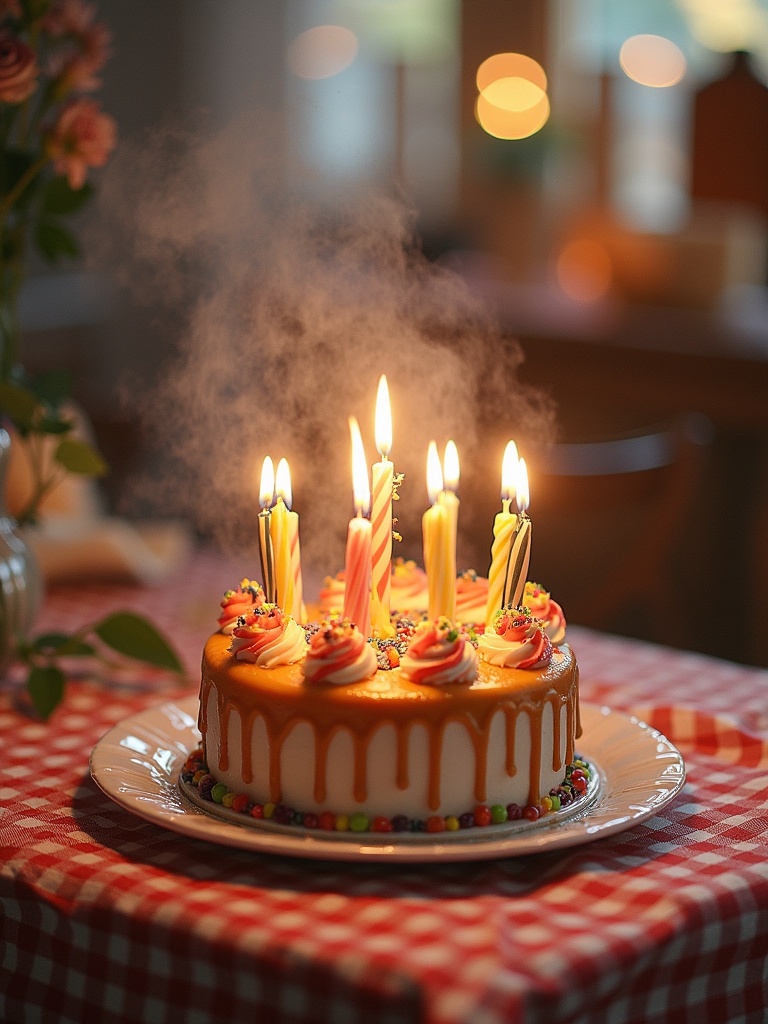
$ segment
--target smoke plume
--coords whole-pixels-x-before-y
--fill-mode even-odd
[[[251,117],[214,136],[181,128],[124,147],[106,176],[102,196],[124,285],[162,316],[167,350],[152,383],[132,379],[125,385],[158,447],[147,482],[157,503],[186,515],[225,549],[255,555],[259,472],[264,455],[289,459],[305,563],[319,574],[341,568],[346,524],[353,512],[347,418],[352,413],[360,420],[369,464],[377,459],[372,433],[378,375],[387,374],[393,409],[395,469],[406,474],[396,509],[404,542],[395,552],[420,559],[420,517],[427,506],[425,469],[428,440],[456,440],[462,463],[460,563],[464,546],[473,559],[476,540],[487,551],[505,439],[546,438],[551,432],[551,412],[541,396],[521,387],[515,375],[522,355],[516,342],[502,338],[492,319],[453,272],[427,261],[416,244],[414,211],[398,197],[351,190],[336,195],[290,165],[277,133],[264,119]],[[476,507],[488,493],[495,496],[494,507]]]

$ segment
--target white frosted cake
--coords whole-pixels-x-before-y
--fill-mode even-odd
[[[501,609],[490,624],[467,629],[449,620],[397,620],[393,639],[367,639],[350,622],[333,617],[312,625],[300,624],[264,599],[260,586],[246,580],[224,596],[218,631],[210,637],[203,652],[199,723],[203,739],[202,752],[191,756],[185,771],[202,796],[256,817],[326,829],[443,831],[525,816],[533,819],[571,800],[586,788],[585,765],[573,764],[579,731],[577,663],[565,639],[563,612],[542,588],[528,583],[522,607]]]

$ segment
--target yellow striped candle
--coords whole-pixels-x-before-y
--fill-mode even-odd
[[[443,461],[443,489],[440,495],[440,501],[446,508],[448,512],[450,531],[450,551],[455,577],[459,504],[458,491],[460,476],[460,466],[457,448],[453,440],[449,440],[446,444]]]
[[[277,500],[272,510],[270,529],[274,557],[276,602],[287,614],[293,614],[289,609],[293,608],[294,596],[293,570],[290,546],[289,506],[291,499],[290,472],[287,462],[284,458],[279,461],[276,476],[276,488]]]
[[[453,620],[455,613],[456,572],[455,553],[451,548],[451,523],[448,508],[439,499],[443,486],[442,471],[436,445],[433,440],[429,445],[427,461],[427,487],[431,505],[422,519],[424,560],[428,586],[428,615],[431,621],[443,615]]]
[[[394,636],[395,632],[391,622],[390,589],[391,583],[393,464],[388,457],[392,444],[392,416],[386,377],[382,375],[379,381],[375,417],[375,443],[381,459],[372,466],[372,578],[371,609],[372,627],[374,635],[384,638]]]
[[[515,441],[509,441],[505,450],[502,464],[501,485],[502,511],[497,514],[494,521],[490,568],[488,573],[489,583],[486,613],[486,623],[489,627],[497,611],[505,605],[505,593],[507,589],[507,580],[508,566],[515,533],[518,523],[518,516],[510,511],[510,504],[516,490],[517,465],[519,460]]]
[[[529,565],[531,537],[531,521],[527,514],[529,502],[529,486],[525,460],[521,458],[518,464],[516,487],[516,501],[520,513],[519,520],[509,557],[507,591],[505,603],[509,603],[514,607],[518,607],[522,601]]]
[[[259,535],[259,545],[263,586],[267,602],[274,603],[275,597],[274,562],[270,528],[271,524],[271,507],[274,500],[275,480],[274,467],[271,457],[266,456],[263,462],[260,483],[259,500],[261,508],[258,519]]]
[[[371,636],[370,603],[371,594],[372,538],[371,522],[367,517],[370,505],[370,492],[366,459],[358,423],[354,417],[350,417],[349,426],[352,444],[352,467],[354,500],[357,514],[349,523],[346,548],[345,567],[345,586],[343,616],[356,624],[365,637]]]

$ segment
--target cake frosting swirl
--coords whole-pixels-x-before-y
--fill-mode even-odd
[[[359,629],[347,619],[330,619],[323,622],[318,630],[311,636],[302,669],[305,681],[311,683],[348,684],[368,679],[376,673],[378,667],[376,654]]]
[[[252,663],[263,668],[271,668],[292,664],[301,660],[307,652],[307,643],[304,631],[291,616],[287,616],[278,605],[265,603],[240,616],[232,631],[230,650],[238,660]]]
[[[408,679],[416,683],[438,686],[454,683],[471,683],[477,676],[477,655],[471,643],[449,619],[443,617],[433,622],[422,622],[417,627],[401,663],[401,670]]]
[[[490,628],[487,627],[478,642],[478,649],[481,657],[491,664],[501,667],[534,670],[545,668],[551,660],[553,651],[552,642],[545,632],[540,621],[523,608],[506,607],[497,613]]]
[[[456,587],[456,619],[463,624],[484,624],[488,595],[488,579],[479,575],[473,570],[466,570],[457,576]]]
[[[237,588],[227,590],[223,596],[220,603],[221,611],[217,621],[221,632],[230,636],[240,617],[246,614],[255,607],[259,607],[265,603],[265,595],[261,586],[258,582],[243,578]]]
[[[542,622],[544,631],[554,646],[564,642],[566,634],[566,619],[561,607],[540,584],[528,581],[525,586],[522,604],[531,612],[531,614]]]

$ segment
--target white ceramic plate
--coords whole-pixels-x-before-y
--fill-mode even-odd
[[[582,844],[623,831],[654,815],[680,791],[686,778],[683,757],[665,737],[637,719],[603,708],[581,705],[583,733],[578,745],[579,752],[598,770],[588,799],[574,815],[547,815],[538,823],[520,822],[463,831],[438,838],[388,835],[386,840],[347,833],[341,839],[332,834],[294,828],[258,828],[236,823],[234,811],[229,818],[200,809],[183,797],[178,784],[180,771],[188,753],[199,745],[200,737],[196,727],[198,696],[192,695],[182,700],[149,708],[128,718],[109,730],[96,745],[90,759],[91,775],[104,792],[125,809],[155,824],[192,838],[264,853],[333,860],[427,862],[441,860],[466,861],[516,856]]]

